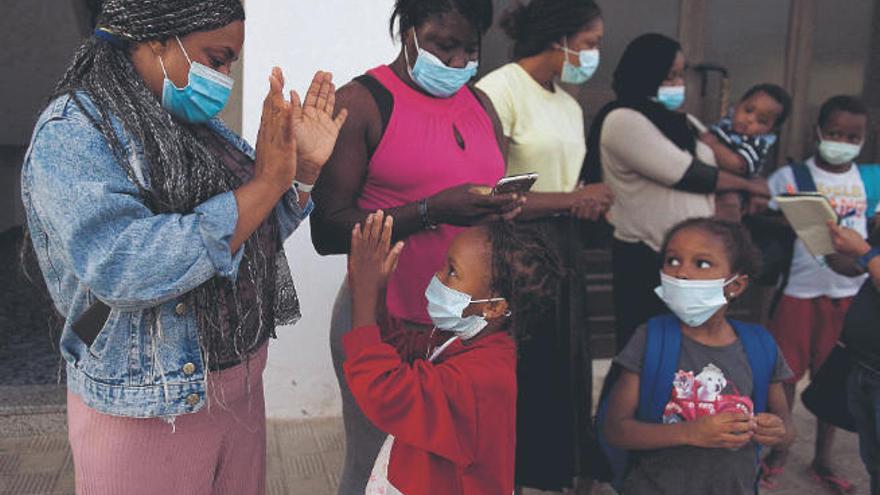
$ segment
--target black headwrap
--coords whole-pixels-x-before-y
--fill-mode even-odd
[[[106,139],[119,164],[138,188],[146,205],[156,214],[170,213],[189,214],[198,205],[219,194],[236,189],[244,181],[225,165],[216,145],[205,139],[205,128],[179,122],[161,107],[160,101],[147,87],[129,59],[129,51],[133,43],[181,37],[193,32],[219,29],[235,21],[244,21],[245,15],[240,0],[107,0],[102,3],[95,34],[84,42],[52,96],[69,95]],[[250,345],[242,329],[251,314],[259,310],[259,328],[274,331],[275,324],[290,323],[299,317],[298,306],[283,249],[268,249],[258,242],[256,234],[246,241],[238,278],[233,282],[217,276],[184,296],[194,309],[202,336],[221,334],[232,342],[233,348],[247,350]],[[145,178],[136,172],[138,157],[122,144],[113,124],[120,124],[140,146],[147,169]],[[245,292],[251,294],[259,307],[243,307],[239,295]],[[97,113],[88,111],[82,101],[86,96],[97,109]],[[263,311],[264,302],[271,308],[274,301],[276,310]],[[268,220],[278,229],[274,216]],[[287,301],[279,301],[287,294]]]
[[[670,70],[681,47],[678,42],[664,35],[651,33],[639,36],[627,46],[614,73],[613,86],[617,99],[603,107],[593,121],[587,139],[588,153],[581,174],[581,180],[588,183],[601,182],[600,136],[604,120],[611,111],[620,108],[628,108],[637,111],[646,117],[671,141],[681,149],[694,153],[696,146],[696,139],[687,122],[687,118],[685,114],[668,110],[654,99],[661,84],[667,77]]]

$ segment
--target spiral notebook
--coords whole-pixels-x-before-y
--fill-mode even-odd
[[[820,193],[798,193],[778,196],[774,198],[783,214],[798,236],[804,243],[809,251],[815,256],[826,256],[835,253],[828,225],[828,220],[838,222],[838,216],[828,199]]]

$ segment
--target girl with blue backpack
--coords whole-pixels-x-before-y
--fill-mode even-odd
[[[740,224],[710,219],[691,219],[678,224],[668,233],[662,249],[661,286],[655,291],[674,314],[657,317],[641,327],[614,361],[620,372],[606,405],[600,404],[600,436],[615,472],[615,483],[623,494],[756,494],[760,446],[788,444],[795,438],[782,382],[792,374],[774,340],[763,327],[727,319],[728,304],[743,294],[757,270],[760,258],[747,232]]]

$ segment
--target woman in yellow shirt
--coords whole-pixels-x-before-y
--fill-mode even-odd
[[[530,206],[543,205],[535,210],[551,213],[538,218],[525,212],[520,218],[531,222],[553,239],[569,269],[565,292],[556,307],[538,308],[516,317],[518,332],[529,333],[529,339],[520,345],[518,372],[517,485],[559,491],[572,487],[575,478],[590,476],[585,434],[590,427],[591,365],[582,276],[577,276],[576,255],[581,248],[576,218],[595,220],[609,208],[612,198],[608,187],[602,184],[580,187],[578,179],[586,152],[583,117],[580,104],[557,83],[582,84],[592,76],[599,63],[599,45],[604,33],[604,25],[599,7],[590,0],[533,0],[527,6],[519,5],[506,13],[500,24],[514,41],[514,61],[485,76],[477,85],[493,101],[506,141],[507,175],[536,172],[540,175],[528,198]]]

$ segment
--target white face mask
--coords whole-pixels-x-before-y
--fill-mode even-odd
[[[564,83],[573,84],[582,84],[589,80],[595,73],[600,63],[600,54],[598,49],[575,51],[568,48],[567,41],[567,37],[561,49],[566,55],[573,54],[578,56],[580,65],[576,66],[570,63],[567,56],[565,57],[560,80]]]
[[[496,298],[477,300],[473,300],[470,295],[451,288],[442,283],[435,274],[425,292],[428,303],[427,307],[429,315],[436,328],[453,333],[463,340],[468,340],[478,334],[489,324],[483,315],[462,316],[464,311],[471,304],[503,301],[505,298]]]
[[[836,141],[825,140],[822,135],[821,130],[817,130],[820,140],[818,151],[823,160],[832,165],[840,165],[852,162],[861,152],[862,144],[854,144]]]
[[[661,272],[661,285],[655,289],[655,292],[682,322],[691,327],[698,327],[710,319],[719,309],[728,304],[728,301],[724,294],[724,288],[739,277],[734,275],[730,280],[721,279],[713,280],[688,280],[675,278]]]

